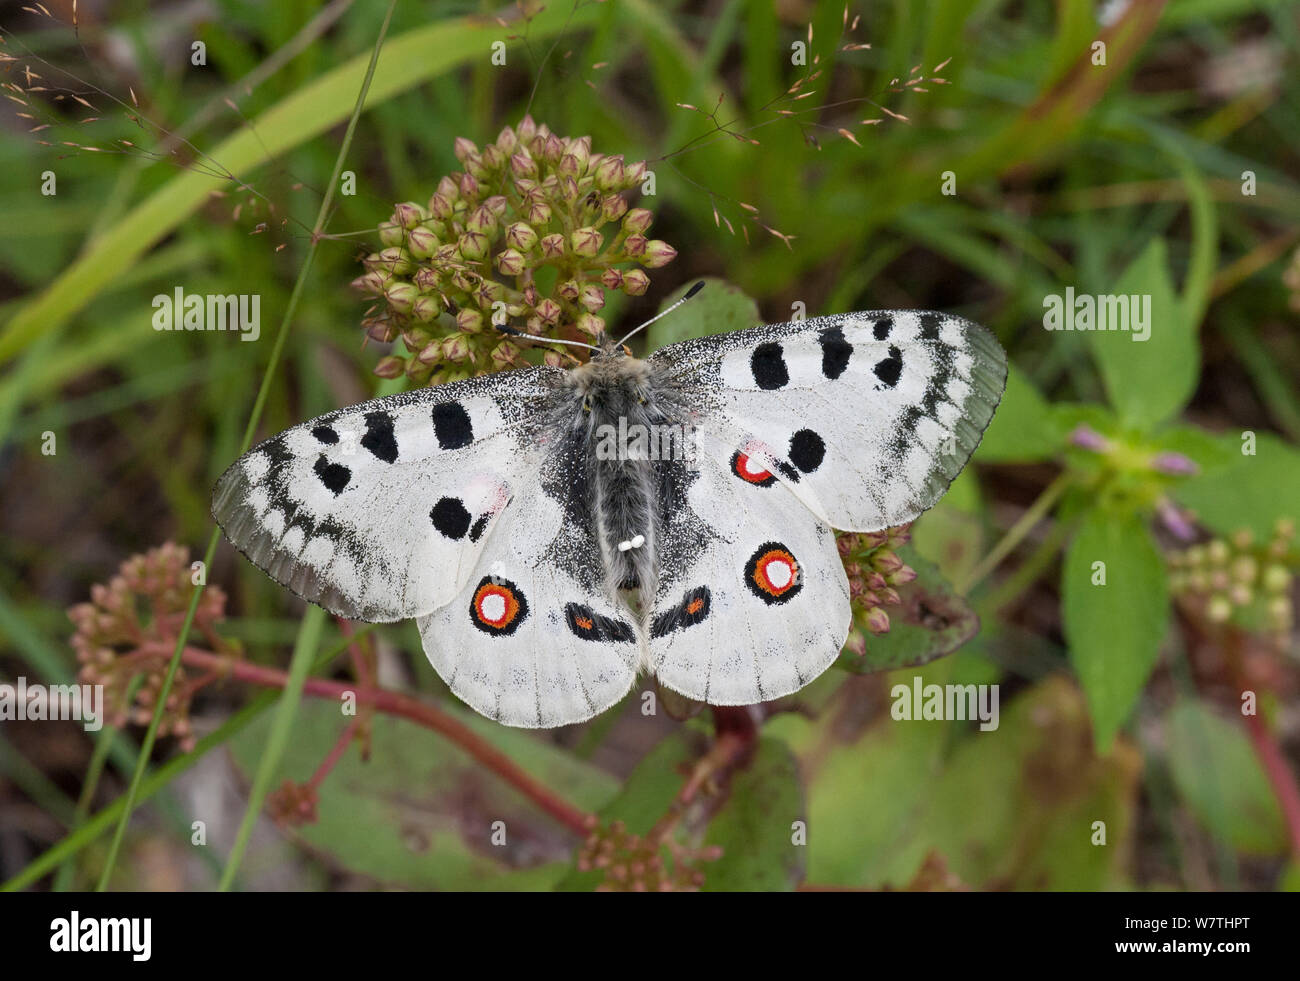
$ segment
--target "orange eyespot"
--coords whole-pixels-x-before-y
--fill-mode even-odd
[[[591,630],[594,625],[592,620],[588,618],[580,616],[575,616],[574,620],[577,626],[583,630]]]
[[[703,598],[698,597],[690,601],[686,608],[686,613],[693,616],[699,613],[703,608],[705,604]]]

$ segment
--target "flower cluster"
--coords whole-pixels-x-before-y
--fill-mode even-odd
[[[670,836],[664,843],[671,855],[671,862],[665,863],[658,840],[629,832],[621,821],[615,821],[605,828],[598,828],[591,833],[578,852],[577,867],[579,871],[604,870],[604,882],[595,891],[636,892],[698,891],[704,882],[704,872],[697,867],[699,863],[718,860],[722,850],[716,845],[694,850],[685,847]]]
[[[286,779],[277,790],[268,795],[266,801],[266,809],[272,820],[282,827],[292,827],[317,822],[317,808],[319,798],[316,785],[312,782],[298,783]]]
[[[75,628],[71,643],[81,667],[80,682],[104,686],[106,720],[119,729],[129,722],[146,726],[150,721],[195,587],[188,548],[168,542],[146,553],[129,557],[109,583],[92,585],[91,602],[78,604],[66,611]],[[185,668],[179,665],[159,728],[159,735],[174,735],[186,751],[195,745],[188,714],[193,693],[212,678],[187,679]],[[203,589],[195,615],[193,630],[206,638],[213,651],[237,657],[238,647],[215,632],[215,624],[224,619],[225,593],[214,585]],[[142,678],[133,700],[128,696],[135,676]]]
[[[1266,543],[1255,543],[1249,529],[1239,530],[1226,541],[1217,538],[1167,556],[1171,591],[1187,609],[1214,624],[1234,623],[1246,629],[1267,631],[1273,635],[1278,646],[1285,647],[1294,622],[1292,552],[1296,529],[1295,521],[1281,520],[1277,525],[1273,538]]]
[[[377,299],[362,324],[370,338],[387,343],[401,337],[410,356],[391,355],[380,360],[374,370],[383,378],[406,376],[417,384],[430,385],[453,381],[519,364],[520,348],[500,326],[540,336],[596,337],[606,326],[600,314],[612,289],[631,295],[645,294],[650,281],[646,270],[665,266],[677,253],[668,243],[646,237],[654,215],[644,208],[629,208],[627,195],[640,185],[647,171],[644,162],[626,163],[622,156],[591,153],[591,137],[561,138],[526,115],[517,128],[505,127],[494,142],[480,148],[467,139],[457,138],[454,151],[464,170],[443,177],[427,203],[402,202],[377,230],[383,247],[363,260],[366,271],[352,285]],[[547,361],[557,365],[563,356],[548,350]]]
[[[914,581],[917,573],[893,551],[910,540],[910,524],[871,533],[842,533],[837,536],[837,546],[848,577],[854,617],[854,627],[845,646],[859,656],[865,653],[865,633],[876,635],[887,633],[890,628],[889,616],[884,607],[901,603],[896,587]]]

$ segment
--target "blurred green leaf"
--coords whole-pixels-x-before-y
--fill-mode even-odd
[[[739,288],[721,279],[705,277],[705,288],[680,309],[649,327],[647,343],[652,350],[668,344],[692,338],[747,328],[763,322],[756,302]],[[658,308],[662,311],[679,299],[699,280],[693,279],[667,296]]]
[[[1022,463],[1050,459],[1060,450],[1065,434],[1053,415],[1050,405],[1039,393],[1029,378],[1013,364],[1009,364],[1006,390],[975,454],[976,461],[987,463]]]
[[[374,718],[370,761],[362,762],[357,745],[351,745],[319,787],[318,822],[297,827],[292,834],[330,863],[387,884],[419,889],[538,889],[550,887],[568,871],[573,841],[570,833],[536,810],[529,801],[440,735],[408,721],[377,713]],[[445,703],[440,708],[474,730],[560,796],[591,811],[608,802],[618,788],[616,779],[525,731],[504,727]],[[274,779],[276,788],[286,779],[305,783],[331,750],[348,722],[334,704],[312,700],[300,705],[292,739]],[[258,719],[230,743],[233,760],[246,774],[254,769],[265,745],[269,719]],[[505,821],[506,845],[491,845],[492,822]]]
[[[1169,619],[1169,593],[1162,559],[1144,523],[1136,515],[1118,515],[1094,508],[1085,517],[1068,548],[1062,572],[1063,617],[1070,658],[1086,695],[1098,746],[1104,753],[1132,710],[1156,661]]]
[[[923,664],[951,653],[975,635],[979,627],[979,618],[966,601],[953,590],[933,563],[921,556],[911,546],[901,546],[895,550],[901,559],[918,573],[915,580],[897,587],[902,604],[884,607],[890,618],[890,630],[882,635],[866,634],[866,653],[860,657],[846,650],[835,663],[837,667],[850,672],[861,674]]]
[[[1241,724],[1226,720],[1201,700],[1185,699],[1176,704],[1167,716],[1167,757],[1175,786],[1201,823],[1213,834],[1228,843],[1236,850],[1253,854],[1279,854],[1287,849],[1287,836],[1282,816],[1257,757]]]
[[[707,828],[705,844],[723,846],[722,858],[704,865],[705,879],[703,891],[781,891],[793,889],[803,878],[806,848],[792,843],[793,822],[807,820],[797,763],[787,744],[778,739],[761,738],[752,760],[733,774],[726,800]]]
[[[1189,478],[1175,486],[1171,492],[1177,501],[1194,512],[1198,521],[1218,534],[1227,535],[1240,528],[1250,528],[1258,542],[1272,538],[1278,519],[1300,519],[1300,451],[1268,432],[1254,433],[1254,455],[1243,455],[1242,450],[1247,444],[1240,434],[1226,434],[1221,442],[1233,461],[1230,465]]]
[[[1199,344],[1194,323],[1189,320],[1169,278],[1164,239],[1154,237],[1120,277],[1111,292],[1122,297],[1134,298],[1145,309],[1145,297],[1150,297],[1150,335],[1144,342],[1131,330],[1094,331],[1091,335],[1093,350],[1111,402],[1124,422],[1147,430],[1179,413],[1195,390],[1200,364]]]

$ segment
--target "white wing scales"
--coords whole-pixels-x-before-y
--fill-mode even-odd
[[[532,430],[549,392],[539,368],[395,395],[339,410],[292,428],[249,451],[220,477],[214,492],[213,513],[228,537],[251,561],[293,592],[341,616],[375,622],[387,622],[424,614],[447,603],[468,580],[488,529],[513,494],[533,479],[540,465],[540,443]]]
[[[651,358],[697,395],[701,408],[697,424],[731,445],[731,449],[759,459],[820,519],[838,529],[867,532],[910,521],[936,502],[973,452],[999,401],[1006,380],[1006,360],[1000,346],[982,327],[957,317],[923,311],[886,311],[849,314],[696,339],[660,349]]]

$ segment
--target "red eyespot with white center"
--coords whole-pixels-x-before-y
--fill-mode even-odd
[[[775,482],[776,478],[759,460],[746,453],[738,452],[733,455],[731,462],[731,469],[736,476],[748,483],[764,487],[769,486]]]
[[[512,634],[528,615],[528,606],[523,594],[514,583],[499,577],[490,576],[483,578],[475,590],[470,607],[471,622],[481,631],[491,634]]]
[[[802,588],[799,563],[789,549],[779,542],[768,542],[758,548],[751,557],[745,568],[745,583],[752,593],[768,604],[777,604],[786,602],[793,598]]]

